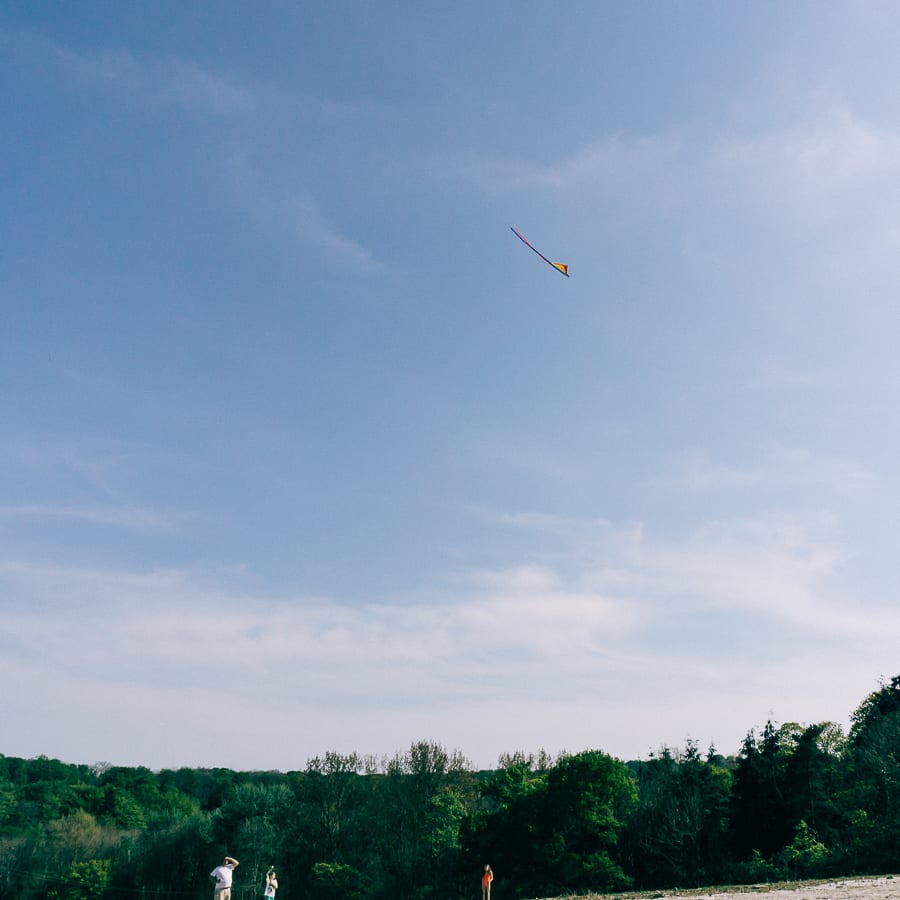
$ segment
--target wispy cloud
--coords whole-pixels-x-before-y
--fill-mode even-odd
[[[678,463],[671,474],[654,477],[648,481],[651,485],[698,492],[721,491],[742,491],[766,489],[780,491],[802,488],[815,488],[819,496],[858,495],[875,484],[875,475],[865,467],[853,461],[817,456],[804,449],[772,445],[762,450],[761,461],[745,465],[730,464],[716,461],[703,453],[688,454]]]
[[[900,629],[900,616],[887,624],[881,616],[875,621],[865,612],[843,578],[842,570],[849,557],[834,516],[826,512],[790,513],[771,512],[711,519],[688,528],[680,538],[656,534],[642,523],[616,523],[531,513],[497,513],[493,521],[497,528],[530,529],[553,537],[553,547],[568,546],[568,555],[555,554],[566,576],[556,573],[572,596],[587,594],[628,611],[629,635],[640,635],[642,626],[651,620],[710,613],[739,614],[804,629],[822,636],[879,637],[883,628]],[[759,474],[726,469],[716,475],[716,489],[748,489]],[[480,516],[485,519],[490,515],[482,509]],[[714,489],[711,481],[703,489]]]
[[[0,37],[7,46],[17,50],[25,58],[39,61],[43,67],[54,66],[69,79],[84,85],[122,93],[149,105],[184,107],[211,115],[231,115],[252,111],[258,104],[258,90],[251,83],[237,75],[203,67],[193,62],[179,59],[160,60],[154,59],[142,60],[126,50],[103,48],[79,52],[34,33],[4,31]]]
[[[558,671],[589,670],[608,653],[618,655],[623,648],[678,654],[675,645],[667,650],[645,643],[648,623],[704,611],[736,611],[802,627],[816,633],[881,637],[900,628],[900,617],[873,622],[851,603],[840,604],[830,583],[846,558],[827,521],[771,516],[705,522],[679,540],[651,537],[641,527],[571,521],[581,549],[579,565],[564,572],[544,563],[460,574],[423,604],[386,600],[352,607],[328,598],[267,598],[237,591],[219,582],[175,570],[142,573],[50,567],[6,561],[0,568],[8,602],[5,617],[21,641],[30,639],[43,658],[69,664],[74,628],[84,656],[95,655],[99,670],[172,672],[172,665],[200,667],[214,680],[219,649],[202,639],[211,627],[228,635],[232,677],[262,671],[288,679],[327,675],[337,688],[345,665],[360,692],[420,669],[416,688],[407,683],[403,691],[449,690],[460,666],[484,670],[520,669],[517,660],[544,660]],[[57,616],[49,626],[41,598],[65,598],[78,617]],[[100,618],[104,621],[103,642],[91,636]],[[536,517],[530,524],[544,528],[545,521]],[[290,663],[294,677],[282,670]]]
[[[759,364],[757,373],[749,378],[742,388],[747,391],[788,391],[793,392],[825,389],[833,383],[834,376],[827,373],[822,368],[812,368],[800,366],[793,362],[789,363],[770,359],[762,359]]]
[[[223,117],[262,114],[276,119],[297,116],[333,123],[384,117],[391,108],[367,98],[334,98],[327,95],[319,96],[287,88],[275,81],[263,81],[244,70],[209,67],[185,57],[142,57],[119,47],[100,46],[77,50],[37,32],[0,28],[0,47],[16,54],[20,65],[37,64],[43,72],[56,71],[72,83],[126,97],[131,101],[150,107],[190,109],[195,112]]]
[[[91,51],[76,51],[36,34],[0,31],[0,39],[32,61],[38,60],[44,69],[55,66],[69,82],[123,97],[143,109],[183,109],[195,114],[267,123],[267,130],[292,132],[297,120],[314,120],[321,126],[381,116],[385,110],[367,101],[339,100],[287,92],[276,83],[262,83],[241,72],[215,70],[188,59],[142,59],[125,50],[101,48]],[[323,264],[357,274],[382,275],[391,270],[365,244],[332,221],[317,196],[312,177],[307,185],[284,174],[283,167],[258,165],[251,161],[265,154],[264,142],[254,138],[252,127],[240,138],[221,143],[219,154],[205,154],[213,159],[212,172],[218,167],[234,199],[272,236],[315,250]]]
[[[723,136],[713,147],[715,161],[731,174],[741,173],[746,182],[783,197],[801,198],[808,202],[854,190],[900,173],[900,133],[887,130],[863,119],[844,103],[830,103],[811,113],[807,120],[784,129],[739,136]]]
[[[900,133],[871,122],[841,99],[813,96],[806,117],[785,127],[762,125],[754,130],[728,122],[685,124],[674,130],[644,135],[615,134],[595,140],[553,160],[538,162],[520,158],[463,157],[444,169],[480,187],[497,191],[530,189],[556,191],[568,201],[573,193],[608,193],[627,198],[630,205],[695,213],[704,208],[723,208],[735,212],[735,204],[779,206],[780,211],[803,216],[805,221],[829,221],[848,205],[858,202],[858,192],[875,189],[900,175]]]
[[[163,458],[159,450],[144,444],[102,437],[29,435],[31,436],[0,437],[0,459],[9,478],[7,497],[21,495],[20,486],[27,484],[33,488],[28,503],[6,502],[6,515],[105,519],[109,521],[118,516],[149,524],[154,521],[161,524],[168,516],[133,500],[135,489],[149,469],[173,465],[173,460]],[[62,502],[53,493],[64,485],[66,496],[90,497],[93,502]],[[53,495],[53,502],[35,503],[31,497]]]
[[[344,269],[354,274],[375,276],[388,274],[392,271],[389,265],[376,258],[373,252],[357,239],[343,232],[328,220],[310,191],[299,183],[277,183],[262,173],[250,160],[246,152],[232,155],[227,168],[228,182],[235,200],[247,209],[257,223],[275,238],[295,248],[299,244],[317,252],[323,263],[330,267]]]
[[[355,606],[327,596],[267,596],[241,586],[234,574],[178,570],[135,571],[54,566],[8,558],[0,564],[1,670],[36,696],[53,682],[77,686],[83,697],[103,696],[119,706],[123,723],[131,722],[125,696],[137,696],[160,713],[161,727],[195,727],[214,743],[228,724],[193,714],[196,703],[226,707],[249,723],[264,715],[315,717],[317,740],[337,739],[350,749],[366,750],[430,734],[507,751],[542,731],[514,718],[527,696],[529,715],[553,721],[560,704],[580,716],[615,717],[622,735],[610,747],[627,746],[637,733],[648,748],[685,735],[661,731],[668,686],[678,682],[683,714],[690,696],[697,708],[670,726],[698,730],[704,709],[726,684],[738,687],[737,670],[751,670],[761,640],[774,667],[740,682],[742,728],[750,728],[785,692],[768,677],[777,667],[802,658],[806,667],[795,687],[805,698],[816,693],[806,683],[829,684],[843,664],[865,647],[869,665],[887,665],[900,634],[900,614],[872,615],[859,598],[844,592],[840,572],[846,556],[830,518],[770,515],[705,521],[679,537],[654,534],[646,526],[524,512],[495,514],[496,528],[550,530],[559,541],[569,532],[571,553],[562,565],[525,559],[519,565],[459,572],[401,598],[386,597]],[[697,644],[724,615],[732,628],[697,653]],[[568,747],[587,732],[572,726],[561,731]],[[485,719],[480,726],[464,724],[475,709]],[[856,660],[854,685],[867,676]],[[323,750],[296,733],[312,754]],[[858,702],[869,683],[856,687]]]
[[[559,191],[567,194],[572,191],[623,191],[635,186],[639,187],[635,201],[645,192],[656,195],[657,203],[670,192],[658,193],[667,183],[668,177],[681,171],[691,158],[691,142],[683,135],[653,135],[641,137],[614,135],[590,143],[556,160],[537,162],[521,158],[502,159],[468,154],[458,157],[452,164],[442,161],[438,169],[444,177],[448,172],[485,190],[498,191],[531,189]]]
[[[0,518],[15,519],[56,519],[78,521],[100,525],[120,526],[131,528],[170,529],[174,526],[171,517],[157,510],[142,508],[122,508],[107,506],[60,506],[36,504],[23,504],[19,505],[0,505]]]
[[[386,272],[388,267],[376,260],[371,251],[365,247],[358,241],[340,232],[327,221],[316,203],[306,197],[285,198],[283,205],[269,201],[266,205],[271,212],[270,222],[279,218],[303,241],[321,249],[332,263],[342,266],[347,266],[356,271],[370,273]]]

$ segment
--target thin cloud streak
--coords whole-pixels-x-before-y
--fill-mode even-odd
[[[87,506],[57,506],[34,504],[0,506],[0,518],[21,519],[73,520],[100,525],[120,526],[128,528],[174,530],[174,524],[169,516],[156,510],[141,508],[126,508]]]
[[[317,96],[287,89],[275,81],[263,81],[242,70],[224,70],[201,65],[189,59],[172,56],[164,58],[149,56],[143,58],[121,48],[99,46],[88,51],[76,51],[41,34],[0,28],[0,46],[47,71],[57,68],[64,78],[82,86],[125,96],[149,108],[182,108],[193,112],[225,118],[236,118],[260,115],[278,119],[298,115],[318,121],[333,122],[379,119],[396,114],[389,105],[369,99],[337,99],[327,96]]]
[[[252,163],[245,152],[233,153],[225,169],[225,178],[235,201],[248,211],[257,225],[282,243],[295,249],[299,246],[316,252],[328,268],[345,270],[355,275],[383,277],[392,273],[392,267],[376,258],[371,250],[352,237],[343,233],[325,218],[318,203],[301,184],[275,184]]]
[[[80,492],[97,496],[107,503],[95,502],[92,507],[128,509],[143,508],[132,502],[131,496],[140,477],[149,468],[173,465],[174,460],[158,448],[144,443],[87,436],[33,435],[0,440],[0,457],[8,471],[20,479],[36,479],[43,484],[52,484],[62,479]],[[56,503],[43,504],[47,510],[88,507]],[[29,506],[38,508],[41,504],[22,504],[23,508]]]
[[[648,482],[651,486],[699,492],[744,491],[765,489],[779,491],[801,488],[814,488],[823,496],[835,495],[858,496],[877,485],[876,477],[862,465],[848,460],[818,458],[806,450],[772,445],[762,452],[760,462],[744,466],[717,462],[704,453],[695,453],[686,457],[671,475],[652,477]]]
[[[232,75],[214,71],[185,60],[141,60],[126,50],[101,48],[88,52],[77,52],[38,34],[6,30],[0,33],[0,38],[8,49],[46,68],[55,66],[64,77],[75,80],[86,86],[122,93],[148,106],[170,106],[187,108],[193,111],[220,116],[243,114],[253,111],[258,105],[257,90]]]

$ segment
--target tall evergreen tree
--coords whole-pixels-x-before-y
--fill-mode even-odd
[[[866,832],[865,843],[857,842],[855,850],[860,865],[875,869],[892,868],[900,861],[900,675],[868,696],[853,713],[850,734],[850,762],[854,787],[852,794],[855,807],[854,820],[857,830]]]
[[[701,759],[695,743],[689,742],[683,754],[674,753],[668,748],[663,748],[658,755],[635,766],[639,799],[629,823],[627,839],[632,868],[639,885],[644,888],[667,886],[694,886],[722,879],[726,871],[728,845],[728,804],[731,782],[731,773],[722,766],[713,752],[707,760]]]
[[[787,757],[782,750],[781,738],[773,723],[767,721],[761,740],[757,741],[754,732],[750,731],[744,741],[735,771],[731,807],[732,835],[735,855],[739,859],[746,859],[756,852],[769,859],[783,848],[791,838],[791,833],[784,820],[783,775]]]

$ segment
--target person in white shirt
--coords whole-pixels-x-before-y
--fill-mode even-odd
[[[264,898],[274,898],[278,887],[278,884],[276,874],[274,867],[270,866],[266,875],[266,882],[264,894]]]
[[[237,860],[231,857],[226,856],[222,865],[215,868],[210,874],[210,878],[215,882],[214,893],[214,900],[231,900],[231,891],[233,871],[239,864]]]

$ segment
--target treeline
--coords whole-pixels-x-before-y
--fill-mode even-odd
[[[497,770],[476,772],[463,756],[432,742],[419,742],[388,760],[333,753],[309,761],[303,770],[286,773],[183,768],[153,772],[146,768],[73,765],[47,758],[25,759],[0,756],[0,900],[85,900],[209,898],[208,873],[227,853],[241,860],[235,876],[234,900],[260,896],[266,866],[277,865],[281,896],[323,900],[473,900],[480,897],[479,877],[485,863],[493,865],[495,898],[547,897],[571,893],[667,888],[896,871],[900,862],[900,675],[865,698],[853,714],[849,734],[833,723],[766,725],[760,734],[750,731],[737,754],[727,757],[689,741],[684,749],[663,749],[646,760],[625,763],[597,749],[558,757],[518,753],[500,759]]]

